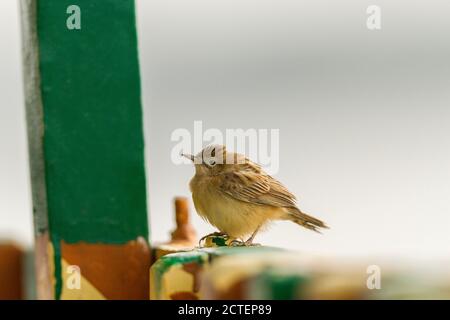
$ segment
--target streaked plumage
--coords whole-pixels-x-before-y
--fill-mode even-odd
[[[264,172],[258,164],[254,163],[244,156],[236,153],[227,153],[224,146],[213,145],[207,147],[195,156],[186,156],[195,162],[196,172],[190,183],[194,204],[198,214],[222,232],[232,237],[242,239],[251,235],[249,244],[258,230],[274,220],[289,220],[311,230],[317,231],[321,228],[327,228],[324,222],[302,212],[297,208],[295,196],[291,193],[278,181]]]

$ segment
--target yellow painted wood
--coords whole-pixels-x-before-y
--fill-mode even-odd
[[[71,274],[66,271],[69,269],[69,264],[62,258],[62,269],[63,273],[62,277],[63,283],[61,296],[61,300],[106,300],[106,299],[99,290],[92,285],[89,280],[82,276],[82,269],[81,272],[81,284],[80,289],[69,289],[67,285],[68,279]]]

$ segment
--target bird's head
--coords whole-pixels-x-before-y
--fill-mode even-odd
[[[182,153],[181,155],[189,159],[194,163],[196,170],[196,175],[215,175],[223,172],[228,171],[236,170],[240,166],[248,161],[245,156],[232,152],[227,152],[226,147],[222,145],[209,145],[196,155],[184,154]]]

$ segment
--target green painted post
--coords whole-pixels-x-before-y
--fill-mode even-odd
[[[22,0],[26,102],[37,255],[38,293],[41,298],[143,298],[148,298],[148,234],[143,130],[134,0],[57,0]],[[78,265],[80,273],[82,281],[89,290],[68,288],[68,277],[74,274],[65,271],[71,265]],[[128,283],[124,283],[124,272],[129,275]]]

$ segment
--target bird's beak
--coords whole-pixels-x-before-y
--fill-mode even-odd
[[[182,156],[192,161],[193,163],[194,161],[194,157],[193,155],[181,153],[181,157]]]

